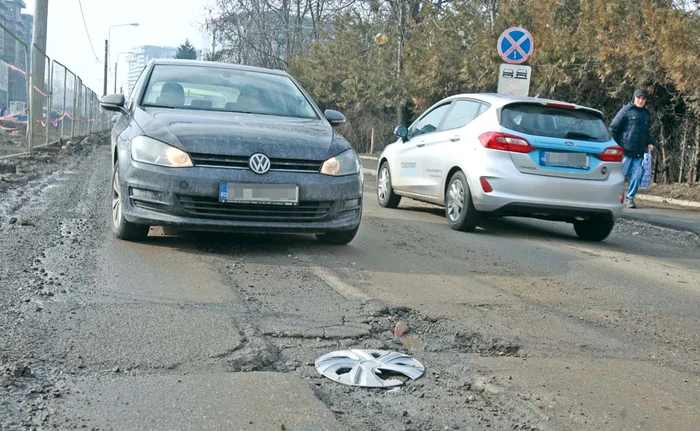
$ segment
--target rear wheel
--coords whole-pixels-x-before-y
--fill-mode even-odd
[[[590,219],[584,220],[575,220],[573,224],[575,231],[580,238],[589,241],[601,241],[608,237],[614,226],[614,220],[609,217],[591,217]]]
[[[470,189],[465,176],[461,171],[453,173],[450,179],[445,194],[445,211],[449,226],[454,230],[465,231],[473,231],[477,226],[479,219],[479,213],[474,207],[471,197]]]
[[[150,226],[136,224],[129,222],[123,217],[122,210],[122,194],[119,178],[119,162],[117,161],[114,166],[112,182],[112,231],[116,237],[124,240],[137,241],[144,240],[147,236]]]
[[[401,197],[394,192],[391,181],[391,176],[388,163],[384,161],[381,166],[379,172],[377,184],[377,192],[378,202],[382,207],[391,208],[395,208],[400,204]]]
[[[321,234],[316,234],[317,239],[321,242],[326,244],[337,245],[345,245],[349,243],[353,240],[357,233],[359,229],[359,225],[352,230],[342,231],[331,231]]]

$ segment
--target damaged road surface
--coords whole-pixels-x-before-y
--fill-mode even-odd
[[[260,236],[186,233],[173,237],[154,227],[144,243],[115,240],[109,229],[110,156],[106,140],[88,151],[60,156],[50,162],[52,168],[25,180],[6,174],[0,202],[0,429],[199,430],[418,430],[535,429],[545,430],[654,429],[696,430],[700,425],[700,254],[698,236],[629,221],[620,222],[606,242],[589,244],[576,238],[569,226],[533,220],[495,219],[468,235],[448,229],[441,208],[405,200],[398,211],[376,205],[374,178],[366,175],[364,218],[357,237],[347,246],[321,245],[311,236]],[[357,349],[407,354],[426,367],[421,377],[390,388],[367,388],[344,385],[322,376],[314,363],[326,353]]]

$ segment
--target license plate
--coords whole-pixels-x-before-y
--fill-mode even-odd
[[[545,166],[574,168],[583,169],[587,169],[589,166],[589,157],[586,153],[563,152],[542,152],[540,160],[541,165]]]
[[[234,203],[259,204],[292,205],[298,205],[298,186],[291,184],[258,184],[242,183],[220,182],[219,199],[220,202]]]

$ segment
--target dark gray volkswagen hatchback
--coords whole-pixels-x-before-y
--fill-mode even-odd
[[[151,225],[175,229],[261,233],[314,233],[320,241],[335,244],[347,244],[355,237],[361,220],[363,176],[360,160],[348,141],[332,127],[346,122],[343,114],[332,110],[322,111],[291,76],[281,71],[221,63],[185,60],[152,60],[143,70],[127,100],[120,94],[104,96],[99,103],[103,109],[118,112],[111,136],[113,163],[112,188],[112,229],[117,238],[128,240],[145,240]]]

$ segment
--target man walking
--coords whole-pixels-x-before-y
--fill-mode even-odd
[[[636,208],[634,198],[639,188],[642,175],[642,162],[647,151],[653,151],[652,138],[650,130],[650,115],[648,110],[644,107],[646,103],[648,94],[645,89],[636,89],[633,94],[634,100],[624,106],[617,114],[610,125],[610,131],[613,138],[624,150],[623,165],[623,174],[628,177],[628,187],[625,204],[626,208]]]

